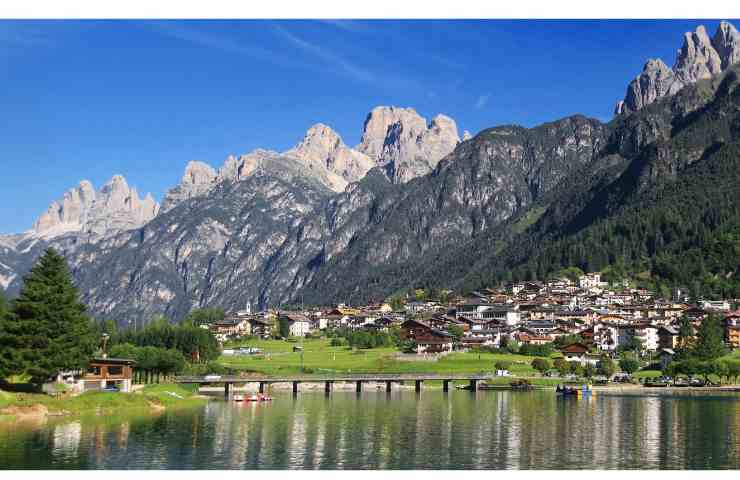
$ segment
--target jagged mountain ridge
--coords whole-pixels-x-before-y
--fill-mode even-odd
[[[296,147],[282,154],[259,149],[245,155],[228,157],[218,171],[204,162],[192,161],[188,163],[180,183],[166,194],[161,207],[162,216],[182,204],[188,215],[200,215],[195,205],[213,205],[208,198],[213,195],[235,205],[241,203],[232,196],[219,197],[224,191],[237,192],[250,197],[254,194],[235,184],[259,178],[295,184],[293,190],[300,185],[301,191],[292,191],[286,198],[293,199],[304,194],[315,200],[345,189],[349,183],[359,180],[377,164],[386,167],[398,161],[404,165],[413,164],[415,159],[404,154],[409,150],[403,142],[414,142],[417,148],[436,153],[423,164],[428,168],[440,159],[433,156],[442,156],[459,142],[454,121],[444,122],[449,117],[439,116],[427,126],[426,121],[412,109],[399,109],[395,107],[377,107],[368,115],[366,124],[376,125],[377,132],[363,131],[363,140],[368,141],[378,134],[378,142],[397,153],[384,153],[382,159],[369,156],[344,144],[338,134],[323,124],[313,125]],[[157,225],[159,207],[148,195],[142,202],[134,189],[129,189],[123,177],[116,176],[97,194],[86,180],[65,195],[63,199],[52,204],[36,223],[34,231],[28,235],[0,237],[4,248],[0,253],[0,280],[11,295],[17,291],[22,276],[45,247],[52,246],[65,253],[95,314],[109,314],[115,301],[105,301],[99,294],[102,284],[96,283],[100,276],[91,277],[89,286],[84,281],[86,270],[97,270],[94,264],[101,257],[114,256],[140,234],[145,224]],[[294,226],[300,217],[315,208],[315,201],[301,204],[294,217],[287,225]],[[395,134],[407,128],[409,121],[423,126],[412,131],[422,136],[401,137]],[[179,288],[157,287],[157,298],[169,300]],[[272,208],[279,202],[272,192],[262,191],[261,201]],[[153,312],[180,312],[179,307],[168,306],[162,310],[157,305]],[[139,292],[145,302],[151,289],[142,287]],[[274,244],[284,229],[265,240]],[[204,300],[188,298],[188,306]],[[183,291],[193,292],[198,289],[183,287]],[[413,175],[408,175],[397,182],[409,180]],[[278,205],[289,206],[290,202],[280,201]],[[208,214],[204,214],[204,224],[209,223]],[[425,148],[426,137],[433,145]],[[169,272],[174,279],[181,273]],[[128,214],[130,222],[121,221]],[[200,225],[201,231],[208,231],[207,227]],[[109,273],[106,267],[101,275]]]
[[[695,31],[685,33],[682,46],[679,50],[672,70],[660,59],[649,59],[644,66],[641,74],[630,82],[624,100],[618,102],[615,108],[615,114],[635,112],[662,97],[673,95],[686,86],[721,73],[740,60],[740,34],[732,24],[726,21],[721,21],[714,36],[710,39],[703,25],[698,26]]]
[[[740,205],[737,201],[740,172],[737,168],[740,147],[740,65],[735,65],[720,76],[698,82],[682,90],[674,96],[661,99],[634,114],[618,117],[607,126],[608,135],[598,156],[568,177],[529,208],[508,220],[499,229],[489,230],[454,249],[434,252],[420,260],[393,270],[400,279],[397,284],[473,289],[503,281],[542,278],[568,266],[578,266],[586,270],[599,270],[617,262],[640,273],[646,269],[659,277],[686,287],[710,265],[721,278],[735,278],[740,272],[725,249],[710,253],[728,238],[736,238],[740,223]],[[697,270],[688,276],[669,273],[678,266]],[[661,263],[661,251],[673,256],[669,263]],[[369,283],[360,283],[359,289],[363,292]],[[344,288],[358,288],[356,284]]]
[[[217,305],[236,310],[249,301],[265,306],[301,300],[313,303],[375,301],[410,285],[470,286],[501,279],[504,272],[546,271],[548,266],[530,265],[526,259],[538,252],[560,248],[571,258],[577,258],[561,242],[620,212],[676,179],[684,179],[683,173],[710,158],[737,132],[727,121],[708,122],[718,127],[704,132],[706,140],[692,140],[691,148],[675,149],[699,120],[720,114],[732,119],[732,99],[737,92],[725,75],[697,81],[672,93],[658,95],[635,112],[626,111],[607,125],[578,115],[530,129],[514,126],[495,127],[457,144],[444,158],[433,159],[452,144],[434,137],[447,130],[444,119],[421,123],[409,113],[379,111],[368,131],[386,132],[382,145],[371,134],[352,150],[320,125],[289,154],[261,151],[240,157],[230,157],[219,170],[199,164],[189,165],[180,186],[186,186],[163,204],[162,213],[142,228],[81,245],[66,235],[54,240],[72,264],[75,277],[93,313],[100,318],[145,319],[163,313],[177,320],[194,306]],[[359,181],[347,184],[340,193],[316,172],[330,165],[356,165],[346,159],[347,151],[363,154],[375,164]],[[37,240],[33,245],[13,243],[15,252],[0,259],[20,263],[45,243]],[[410,179],[396,174],[407,164],[420,175]],[[334,166],[344,181],[356,173]],[[710,109],[714,101],[729,105],[729,110]],[[419,139],[432,138],[427,148],[418,147]],[[307,169],[300,156],[310,156],[307,162],[318,167]],[[18,246],[28,251],[19,257]],[[735,72],[731,65],[722,71]]]
[[[320,182],[307,182],[298,168],[293,178],[278,178],[285,170],[271,171],[236,182],[221,183],[202,196],[184,200],[127,238],[119,237],[110,247],[90,246],[71,260],[83,297],[96,315],[107,318],[147,318],[162,313],[181,319],[193,306],[220,305],[233,310],[250,301],[264,307],[296,300],[298,293],[315,302],[311,289],[317,288],[330,299],[342,295],[336,278],[345,273],[361,279],[365,272],[356,264],[395,265],[411,262],[442,244],[453,246],[503,222],[555,186],[561,178],[578,165],[588,162],[604,137],[601,122],[576,116],[530,130],[514,126],[497,128],[466,142],[437,166],[434,173],[403,184],[392,183],[380,168],[371,169],[365,177],[337,195]],[[277,222],[270,220],[295,204],[302,206]]]

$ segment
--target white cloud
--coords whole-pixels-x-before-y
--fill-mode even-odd
[[[323,46],[305,40],[277,25],[274,26],[276,31],[296,47],[322,61],[328,66],[337,69],[338,71],[358,80],[370,83],[374,83],[376,79],[373,73],[355,64],[329,49]]]
[[[490,98],[490,94],[483,94],[485,95],[480,95],[474,105],[474,108],[479,110],[482,109],[487,106],[488,103]]]

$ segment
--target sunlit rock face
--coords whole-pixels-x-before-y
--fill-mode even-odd
[[[375,165],[373,160],[365,154],[346,146],[338,134],[326,125],[319,123],[309,128],[301,142],[292,149],[284,153],[284,155],[296,158],[308,168],[323,168],[340,177],[329,187],[336,191],[342,191],[348,183],[359,181]]]
[[[684,34],[682,47],[678,50],[676,60],[672,70],[661,59],[650,59],[645,65],[640,75],[629,83],[624,100],[617,103],[615,114],[635,112],[664,96],[674,95],[683,87],[719,74],[740,60],[740,35],[733,25],[723,20],[719,26],[714,36],[710,39],[704,26],[699,25],[694,32],[688,32]]]
[[[377,165],[382,167],[393,183],[403,183],[422,175],[428,174],[434,169],[441,159],[453,151],[460,141],[455,121],[444,115],[438,115],[429,123],[412,108],[401,108],[390,106],[381,106],[374,109],[367,115],[360,144],[355,148],[373,159]]]
[[[43,238],[52,238],[69,232],[81,232],[101,237],[142,226],[156,216],[159,210],[159,206],[149,193],[141,200],[135,188],[130,188],[123,176],[116,175],[96,192],[89,181],[84,180],[76,187],[65,193],[62,198],[52,203],[47,210],[35,222],[32,231],[36,236]]]

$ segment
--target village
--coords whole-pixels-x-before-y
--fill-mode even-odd
[[[555,347],[568,362],[596,368],[601,358],[616,358],[620,352],[630,351],[639,358],[658,363],[664,367],[672,360],[679,347],[691,345],[702,322],[710,315],[721,317],[724,344],[728,350],[740,349],[740,311],[733,310],[733,300],[689,302],[686,293],[676,291],[671,302],[661,299],[651,291],[629,287],[613,288],[603,281],[599,273],[586,273],[573,280],[565,277],[545,282],[515,282],[503,288],[477,291],[467,296],[455,296],[449,291],[443,292],[446,299],[410,299],[394,308],[388,303],[359,306],[339,305],[328,309],[271,310],[255,313],[249,309],[231,314],[207,327],[224,344],[246,337],[273,338],[283,325],[285,337],[307,337],[337,330],[356,332],[381,332],[398,331],[408,353],[424,356],[443,356],[454,351],[494,350],[513,345],[526,349]],[[250,352],[226,348],[224,355],[236,355]],[[690,332],[681,332],[681,321],[690,328]]]

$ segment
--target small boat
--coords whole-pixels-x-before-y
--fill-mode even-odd
[[[246,401],[251,402],[255,402],[272,401],[272,397],[266,396],[262,394],[255,394],[245,398]]]
[[[578,389],[576,388],[558,385],[556,388],[556,393],[565,396],[578,395]]]
[[[241,402],[245,400],[245,396],[242,394],[234,394],[232,398],[233,401],[237,402]]]

